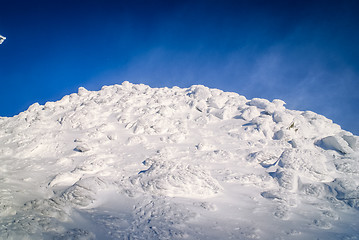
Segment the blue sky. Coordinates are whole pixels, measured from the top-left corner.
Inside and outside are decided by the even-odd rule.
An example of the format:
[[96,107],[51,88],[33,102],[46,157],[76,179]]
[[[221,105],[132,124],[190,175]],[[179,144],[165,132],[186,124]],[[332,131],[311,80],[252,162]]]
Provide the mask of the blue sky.
[[291,109],[316,111],[341,125],[343,129],[359,134],[359,19],[359,1],[216,1],[212,0],[202,1],[132,1],[26,0],[0,0],[0,34],[8,38],[0,46],[0,116],[12,116],[27,109],[34,102],[58,101],[63,96],[77,91],[78,87],[83,86],[90,90],[98,90],[104,85],[119,84],[126,80],[135,83],[143,83],[155,87],[173,86],[188,87],[194,84],[202,84],[212,88],[236,92],[249,98],[258,97],[270,99],[283,99]]

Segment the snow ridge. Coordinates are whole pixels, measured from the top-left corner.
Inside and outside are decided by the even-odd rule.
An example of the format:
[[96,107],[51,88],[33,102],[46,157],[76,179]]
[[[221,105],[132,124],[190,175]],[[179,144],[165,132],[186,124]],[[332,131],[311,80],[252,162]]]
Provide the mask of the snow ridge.
[[1,164],[0,219],[0,239],[238,239],[355,239],[359,236],[357,215],[359,208],[359,138],[344,130],[325,117],[309,111],[304,112],[286,109],[282,100],[253,99],[248,101],[244,96],[198,85],[186,89],[178,88],[151,88],[145,85],[125,82],[121,85],[105,86],[99,91],[88,91],[84,88],[79,88],[78,92],[64,97],[59,101],[31,105],[28,110],[10,118],[0,118],[0,160]]

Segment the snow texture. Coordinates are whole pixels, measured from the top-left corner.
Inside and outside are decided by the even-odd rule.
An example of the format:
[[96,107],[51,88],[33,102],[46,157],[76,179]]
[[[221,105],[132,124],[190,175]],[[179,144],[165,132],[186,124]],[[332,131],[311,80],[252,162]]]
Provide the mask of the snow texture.
[[10,118],[0,118],[0,239],[359,239],[359,166],[358,137],[344,130],[325,117],[309,111],[304,112],[286,109],[282,100],[248,99],[240,95],[198,85],[185,89],[177,88],[154,88],[141,84],[137,85],[125,82],[121,85],[105,86],[99,91],[88,91],[84,88],[79,88],[78,92],[64,97],[59,101],[31,105],[28,110]]

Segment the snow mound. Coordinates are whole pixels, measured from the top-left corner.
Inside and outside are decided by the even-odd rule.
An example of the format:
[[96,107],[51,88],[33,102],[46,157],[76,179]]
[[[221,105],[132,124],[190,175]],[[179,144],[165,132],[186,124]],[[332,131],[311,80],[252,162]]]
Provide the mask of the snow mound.
[[355,137],[347,135],[345,135],[341,137],[337,135],[333,136],[329,136],[322,139],[317,142],[318,146],[322,147],[323,149],[330,150],[335,150],[341,153],[345,154],[354,152],[356,141]]
[[272,101],[256,98],[249,100],[240,95],[198,85],[187,88],[152,88],[145,85],[125,82],[120,85],[105,86],[99,91],[89,91],[81,87],[78,92],[65,96],[61,100],[43,105],[36,103],[20,114],[10,118],[0,118],[0,239],[252,239],[356,239],[358,235],[359,187],[359,138],[323,116],[309,111],[296,111],[285,108],[285,102],[277,99]]
[[156,195],[164,195],[172,197],[176,197],[207,198],[215,195],[221,190],[221,186],[219,184],[209,173],[204,171],[198,166],[185,165],[178,163],[167,161],[159,162],[152,163],[148,169],[140,172],[139,175],[132,179],[134,184],[139,184],[144,190]]

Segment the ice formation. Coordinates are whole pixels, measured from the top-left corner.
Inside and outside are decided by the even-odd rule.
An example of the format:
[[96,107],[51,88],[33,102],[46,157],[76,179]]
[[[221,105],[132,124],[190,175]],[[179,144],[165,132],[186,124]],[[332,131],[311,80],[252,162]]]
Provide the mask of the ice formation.
[[287,239],[358,239],[359,233],[358,211],[359,207],[359,138],[344,130],[325,117],[309,111],[304,112],[285,109],[283,100],[247,99],[243,96],[197,85],[186,89],[178,88],[152,88],[142,84],[136,85],[125,81],[122,85],[106,86],[99,91],[88,91],[84,88],[55,102],[49,102],[44,105],[34,104],[26,111],[10,118],[0,118],[0,239]]

